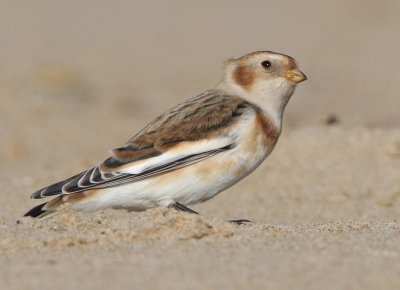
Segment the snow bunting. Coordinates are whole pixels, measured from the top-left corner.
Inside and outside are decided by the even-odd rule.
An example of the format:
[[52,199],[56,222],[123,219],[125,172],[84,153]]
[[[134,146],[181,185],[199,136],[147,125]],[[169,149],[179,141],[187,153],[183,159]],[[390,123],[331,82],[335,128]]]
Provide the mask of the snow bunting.
[[297,84],[308,79],[298,68],[293,58],[283,54],[266,51],[250,53],[239,58],[226,61],[222,79],[216,87],[191,98],[165,112],[149,124],[121,147],[110,151],[111,157],[91,168],[66,179],[34,192],[31,197],[37,199],[52,196],[57,197],[31,209],[24,216],[41,217],[56,213],[61,204],[69,203],[74,211],[88,212],[109,208],[121,208],[137,211],[159,206],[170,207],[189,212],[197,213],[186,206],[208,200],[220,192],[230,187],[252,172],[273,150],[281,132],[283,111]]

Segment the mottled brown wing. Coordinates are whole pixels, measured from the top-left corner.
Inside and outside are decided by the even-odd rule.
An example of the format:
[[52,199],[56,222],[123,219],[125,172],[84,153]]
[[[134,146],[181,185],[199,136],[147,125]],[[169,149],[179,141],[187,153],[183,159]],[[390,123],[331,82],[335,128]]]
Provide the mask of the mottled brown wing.
[[105,165],[114,168],[124,165],[126,162],[130,162],[156,156],[163,154],[166,150],[182,142],[195,141],[216,136],[224,135],[230,131],[231,127],[245,111],[251,107],[244,99],[234,96],[224,94],[218,91],[211,90],[192,98],[174,107],[154,120],[141,131],[132,138],[122,147],[112,151],[114,156],[107,161]]
[[[250,105],[244,100],[238,97],[228,95],[212,90],[190,99],[174,107],[154,120],[125,144],[123,147],[112,150],[110,158],[86,171],[37,191],[32,194],[32,198],[41,198],[47,196],[59,194],[69,194],[92,189],[109,187],[139,180],[187,166],[219,153],[234,146],[234,136],[232,136],[232,127],[247,110],[252,110]],[[179,153],[170,154],[175,151]],[[180,150],[176,150],[179,146]]]

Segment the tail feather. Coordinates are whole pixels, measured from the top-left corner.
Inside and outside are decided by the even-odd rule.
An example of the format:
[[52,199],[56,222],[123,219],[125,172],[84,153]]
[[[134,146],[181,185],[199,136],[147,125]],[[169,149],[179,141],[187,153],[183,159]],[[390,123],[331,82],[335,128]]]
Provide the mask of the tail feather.
[[44,213],[46,213],[46,211],[42,208],[48,203],[46,202],[34,207],[26,213],[25,214],[24,216],[38,217]]
[[40,218],[56,213],[57,209],[63,202],[62,200],[63,196],[59,196],[47,202],[38,205],[29,210],[24,216],[29,216],[35,218]]

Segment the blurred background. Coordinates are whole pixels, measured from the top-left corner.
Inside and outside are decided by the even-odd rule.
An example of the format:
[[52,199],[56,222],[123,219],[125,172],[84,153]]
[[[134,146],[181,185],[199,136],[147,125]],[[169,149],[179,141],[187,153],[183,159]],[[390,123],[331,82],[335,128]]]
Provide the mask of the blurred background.
[[[0,0],[0,289],[111,289],[131,289],[133,284],[142,289],[338,289],[399,289],[400,143],[400,0],[270,1],[205,0],[201,1]],[[76,215],[66,212],[53,219],[37,221],[21,217],[27,210],[43,201],[29,199],[30,194],[37,189],[77,173],[108,157],[108,150],[120,146],[155,117],[170,107],[217,84],[220,78],[224,60],[257,50],[272,50],[293,56],[309,79],[299,85],[285,112],[283,133],[273,153],[253,174],[207,203],[192,207],[207,217],[188,215],[171,210],[156,209],[139,213],[111,210],[100,211],[89,215]],[[246,218],[255,222],[252,226],[233,227],[224,220]]]
[[98,103],[119,105],[133,115],[139,112],[134,107],[126,108],[126,103],[159,110],[213,86],[219,80],[223,61],[231,57],[238,57],[254,50],[269,50],[281,52],[295,57],[310,79],[303,84],[290,104],[288,118],[293,125],[314,122],[324,117],[326,113],[337,114],[344,123],[393,126],[399,123],[400,59],[400,1],[375,1],[364,0],[354,1],[219,1],[52,1],[11,1],[3,0],[0,5],[0,25],[1,53],[0,62],[1,88],[8,92],[1,97],[2,102],[9,98],[22,98],[27,102],[41,106],[53,98],[87,101],[88,107]]
[[[158,114],[179,102],[212,87],[220,80],[223,60],[257,50],[272,50],[293,56],[310,80],[300,84],[286,111],[284,123],[286,129],[336,122],[345,127],[363,126],[372,127],[398,127],[400,123],[400,56],[400,2],[395,0],[377,1],[362,0],[324,1],[91,1],[54,1],[50,0],[20,1],[2,0],[0,6],[0,120],[1,159],[11,161],[2,171],[9,175],[9,166],[15,166],[21,174],[32,176],[32,168],[39,162],[48,173],[67,158],[73,165],[65,165],[73,174],[77,168],[90,165],[107,156],[107,150],[119,146]],[[38,172],[36,177],[48,181],[52,176],[42,177]],[[79,156],[78,162],[72,156]]]

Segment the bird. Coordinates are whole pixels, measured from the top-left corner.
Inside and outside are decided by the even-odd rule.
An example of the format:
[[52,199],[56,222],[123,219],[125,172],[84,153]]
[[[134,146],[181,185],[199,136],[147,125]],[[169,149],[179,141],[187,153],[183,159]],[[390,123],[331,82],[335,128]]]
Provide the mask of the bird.
[[[24,215],[36,218],[48,217],[57,214],[62,204],[69,204],[71,209],[78,212],[91,212],[108,208],[142,211],[154,207],[167,207],[191,213],[199,214],[188,206],[206,201],[238,182],[255,170],[273,150],[281,133],[284,110],[298,83],[307,80],[306,75],[299,69],[295,59],[285,54],[269,51],[255,51],[240,57],[228,59],[224,64],[222,77],[216,86],[186,100],[163,113],[146,126],[121,147],[111,150],[108,158],[92,167],[64,180],[60,181],[36,191],[31,196],[34,200],[53,196],[53,199],[34,207]],[[239,224],[249,220],[231,220]]]

